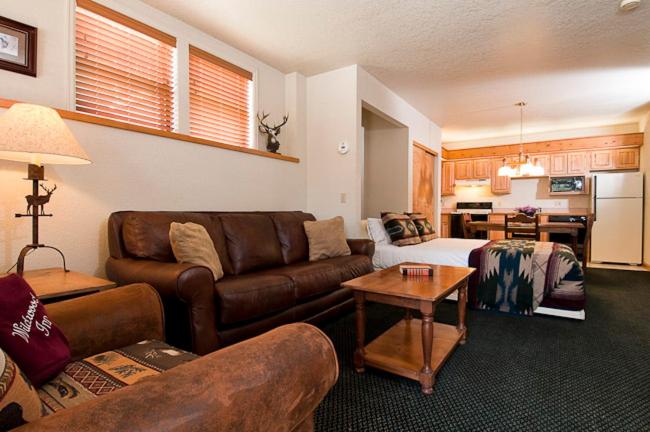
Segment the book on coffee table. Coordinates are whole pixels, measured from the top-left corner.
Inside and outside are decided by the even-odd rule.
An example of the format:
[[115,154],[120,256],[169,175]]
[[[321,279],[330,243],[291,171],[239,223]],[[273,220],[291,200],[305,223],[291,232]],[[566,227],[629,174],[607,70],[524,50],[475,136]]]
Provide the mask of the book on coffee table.
[[407,276],[433,276],[433,270],[432,266],[424,264],[403,264],[399,266],[399,271],[402,275]]

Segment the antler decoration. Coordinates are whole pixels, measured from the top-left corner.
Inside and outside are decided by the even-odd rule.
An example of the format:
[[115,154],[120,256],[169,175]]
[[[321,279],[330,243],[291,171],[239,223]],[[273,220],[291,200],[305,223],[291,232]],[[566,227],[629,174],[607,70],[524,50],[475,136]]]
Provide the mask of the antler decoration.
[[288,115],[283,116],[283,121],[279,124],[272,126],[270,126],[264,122],[268,118],[269,114],[262,112],[262,117],[257,113],[257,118],[259,123],[258,130],[262,133],[267,135],[267,150],[275,154],[279,148],[280,144],[277,137],[280,133],[281,127],[285,125],[289,119]]

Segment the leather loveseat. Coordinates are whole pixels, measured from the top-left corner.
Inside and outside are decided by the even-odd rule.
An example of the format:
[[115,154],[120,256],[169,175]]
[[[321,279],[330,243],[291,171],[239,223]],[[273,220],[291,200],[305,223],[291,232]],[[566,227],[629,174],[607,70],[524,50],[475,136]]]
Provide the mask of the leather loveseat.
[[[66,381],[55,380],[61,398],[69,407],[20,427],[16,431],[203,431],[281,431],[304,432],[313,430],[313,412],[338,378],[338,366],[335,350],[329,338],[316,328],[306,324],[290,324],[203,357],[193,360],[108,393],[115,383],[105,385],[101,391],[97,390],[98,384],[90,379],[96,374],[69,373],[85,383],[72,385],[69,377]],[[147,284],[135,284],[45,306],[48,316],[62,330],[69,342],[74,361],[109,350],[114,350],[146,340],[164,340],[164,317],[158,294]],[[90,398],[76,390],[75,385],[101,395]]]
[[[110,253],[106,266],[107,276],[120,285],[139,282],[149,283],[160,293],[165,308],[167,340],[174,345],[202,355],[238,341],[251,337],[283,324],[297,322],[316,323],[352,308],[352,296],[349,289],[340,287],[341,283],[373,271],[371,258],[374,252],[374,243],[368,240],[347,240],[353,255],[312,262],[308,262],[308,243],[303,226],[304,221],[315,220],[313,215],[301,212],[147,212],[125,211],[111,214],[108,223],[108,237]],[[168,235],[171,222],[194,222],[204,226],[212,239],[226,275],[215,283],[209,268],[175,262]]]

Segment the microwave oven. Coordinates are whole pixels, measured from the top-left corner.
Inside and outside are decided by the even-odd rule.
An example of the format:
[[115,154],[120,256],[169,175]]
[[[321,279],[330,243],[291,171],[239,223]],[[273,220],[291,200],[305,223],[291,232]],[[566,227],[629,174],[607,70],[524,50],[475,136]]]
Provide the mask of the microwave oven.
[[584,176],[563,176],[561,177],[550,177],[549,184],[550,194],[587,194],[587,178]]

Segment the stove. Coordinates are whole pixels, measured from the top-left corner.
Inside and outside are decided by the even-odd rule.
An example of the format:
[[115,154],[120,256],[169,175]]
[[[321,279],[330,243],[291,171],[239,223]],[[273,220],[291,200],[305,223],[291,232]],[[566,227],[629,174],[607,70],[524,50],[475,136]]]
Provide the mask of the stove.
[[483,214],[488,214],[492,213],[493,209],[493,202],[457,202],[456,207],[456,212],[454,213],[462,214],[464,213],[476,215]]
[[[455,238],[464,238],[464,234],[462,218],[462,214],[470,214],[472,221],[488,221],[488,216],[493,210],[493,206],[492,202],[457,202],[456,207],[456,211],[452,212],[451,223],[451,236]],[[483,231],[477,233],[477,238],[487,237],[487,232]]]

